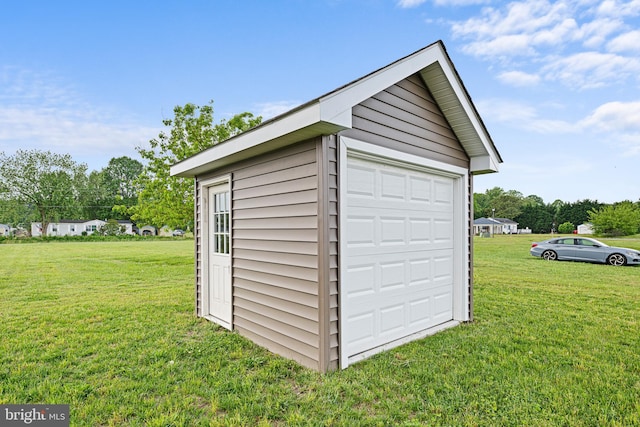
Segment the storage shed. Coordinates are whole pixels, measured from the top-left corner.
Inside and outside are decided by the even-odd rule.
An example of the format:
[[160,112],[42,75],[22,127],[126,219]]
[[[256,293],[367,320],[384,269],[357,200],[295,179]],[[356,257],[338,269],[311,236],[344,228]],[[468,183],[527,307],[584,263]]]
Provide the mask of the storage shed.
[[235,331],[274,352],[321,372],[342,368],[371,355],[472,319],[472,214],[473,174],[496,172],[502,160],[449,57],[441,40],[389,65],[172,166],[173,176],[195,177],[196,313],[201,316]]

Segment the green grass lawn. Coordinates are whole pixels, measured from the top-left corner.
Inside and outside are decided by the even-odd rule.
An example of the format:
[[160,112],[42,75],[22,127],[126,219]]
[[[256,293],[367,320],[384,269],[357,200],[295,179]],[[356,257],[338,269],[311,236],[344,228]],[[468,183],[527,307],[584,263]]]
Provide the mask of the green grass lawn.
[[[530,242],[547,236],[498,236],[475,240],[475,321],[378,355],[341,371],[322,375],[275,356],[240,337],[194,316],[193,273],[193,241],[167,241],[16,244],[0,244],[0,403],[69,403],[72,426],[313,425],[478,425],[551,426],[640,425],[640,268],[546,261],[529,256]],[[607,242],[640,249],[639,238]]]

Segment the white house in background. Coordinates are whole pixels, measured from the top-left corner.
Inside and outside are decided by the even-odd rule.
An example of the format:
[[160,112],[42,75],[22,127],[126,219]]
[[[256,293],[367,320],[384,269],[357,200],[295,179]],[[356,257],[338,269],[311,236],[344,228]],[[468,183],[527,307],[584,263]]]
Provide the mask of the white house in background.
[[132,234],[137,234],[134,230],[134,226],[132,222],[127,220],[118,220],[118,222],[121,227],[124,226],[124,233],[134,235]]
[[577,234],[593,234],[593,230],[592,225],[591,223],[586,223],[577,226]]
[[[82,235],[86,231],[86,235],[90,235],[106,224],[106,221],[95,219],[97,220],[61,220],[58,222],[49,223],[47,230],[47,236],[77,236]],[[31,223],[31,235],[34,237],[38,237],[42,236],[42,223]],[[134,234],[133,225],[130,221],[122,220],[117,221],[120,225],[125,227],[125,234]]]
[[10,234],[11,229],[8,225],[4,224],[0,224],[0,237],[9,236]]
[[518,223],[510,219],[504,218],[486,218],[482,217],[474,220],[474,235],[482,235],[483,233],[496,234],[518,234]]

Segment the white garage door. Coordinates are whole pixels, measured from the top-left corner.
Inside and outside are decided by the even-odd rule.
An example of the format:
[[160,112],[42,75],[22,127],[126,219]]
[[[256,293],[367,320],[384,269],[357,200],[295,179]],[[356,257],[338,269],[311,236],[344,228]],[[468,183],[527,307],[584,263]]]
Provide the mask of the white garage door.
[[454,179],[425,169],[399,164],[389,165],[382,159],[348,156],[344,185],[342,205],[346,209],[341,226],[341,238],[343,242],[341,292],[341,347],[341,354],[351,357],[449,321],[453,319],[454,257]]

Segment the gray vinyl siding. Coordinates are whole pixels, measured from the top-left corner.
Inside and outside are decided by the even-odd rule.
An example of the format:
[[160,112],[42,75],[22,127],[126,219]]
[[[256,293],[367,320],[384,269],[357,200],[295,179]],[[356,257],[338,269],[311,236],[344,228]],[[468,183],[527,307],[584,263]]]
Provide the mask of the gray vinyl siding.
[[272,351],[294,359],[306,366],[319,369],[319,312],[318,193],[317,140],[312,140],[262,159],[258,165],[254,162],[234,170],[232,183],[233,251],[233,274],[234,328],[240,333],[254,340]]
[[343,131],[341,135],[401,151],[465,168],[469,168],[469,158],[419,75],[414,74],[357,105],[353,109],[353,128]]

